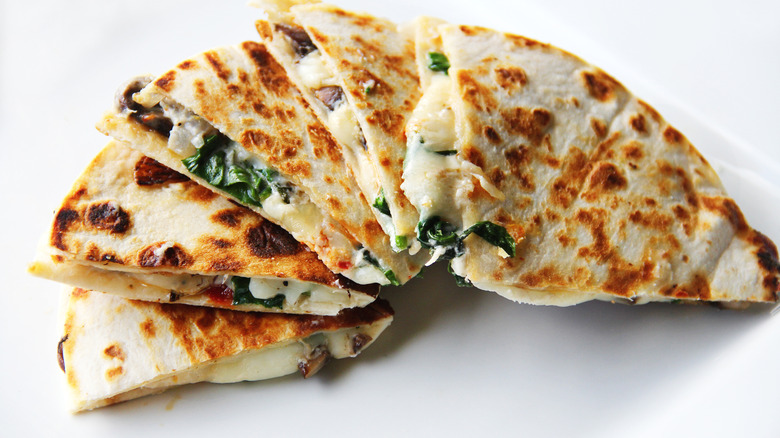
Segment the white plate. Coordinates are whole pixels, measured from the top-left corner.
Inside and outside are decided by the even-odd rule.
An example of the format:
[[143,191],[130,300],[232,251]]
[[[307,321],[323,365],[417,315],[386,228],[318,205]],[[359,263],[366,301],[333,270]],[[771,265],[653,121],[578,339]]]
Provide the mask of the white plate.
[[[0,3],[0,133],[4,144],[0,188],[2,195],[2,271],[7,293],[0,314],[0,423],[4,436],[154,436],[219,434],[346,436],[454,435],[605,436],[706,435],[778,436],[780,396],[775,370],[780,358],[780,320],[763,311],[737,312],[669,305],[623,306],[592,302],[571,308],[544,308],[514,304],[489,293],[457,288],[441,267],[426,273],[425,279],[384,293],[397,310],[396,320],[387,333],[357,359],[333,362],[315,378],[305,381],[295,376],[264,382],[227,385],[200,384],[78,416],[65,413],[63,380],[54,355],[59,331],[55,320],[58,285],[28,277],[23,271],[63,194],[106,140],[91,127],[111,102],[115,86],[134,74],[162,71],[198,51],[255,38],[252,23],[258,14],[239,1],[223,5],[213,2],[143,0],[131,2],[52,1]],[[776,240],[780,238],[780,193],[771,183],[780,186],[776,126],[780,71],[777,4],[734,10],[730,1],[711,2],[700,11],[698,2],[653,1],[652,10],[608,0],[545,2],[453,1],[426,2],[407,0],[377,3],[341,0],[339,4],[406,21],[419,13],[512,31],[561,46],[604,68],[653,105],[688,136],[720,168],[722,179],[753,225]]]

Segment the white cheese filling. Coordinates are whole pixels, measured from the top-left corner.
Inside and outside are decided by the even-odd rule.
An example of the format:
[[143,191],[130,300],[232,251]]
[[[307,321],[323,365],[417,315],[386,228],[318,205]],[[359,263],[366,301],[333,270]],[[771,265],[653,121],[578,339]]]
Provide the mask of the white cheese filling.
[[[289,313],[335,314],[342,309],[354,307],[363,307],[375,299],[367,294],[354,292],[347,289],[335,288],[322,284],[272,277],[251,277],[249,283],[249,290],[253,297],[260,299],[269,299],[281,294],[285,296],[281,311]],[[212,276],[188,274],[173,275],[155,274],[126,273],[130,276],[143,283],[174,291],[183,295],[194,295],[214,284],[224,284],[233,290],[232,276],[228,275]]]
[[145,384],[143,388],[162,388],[178,385],[198,382],[231,383],[243,381],[255,381],[273,378],[291,374],[299,370],[299,363],[306,361],[309,352],[313,351],[319,346],[326,347],[331,357],[337,358],[353,357],[353,338],[359,334],[365,334],[375,339],[390,322],[390,317],[363,328],[346,328],[330,332],[321,332],[304,339],[290,341],[261,349],[249,351],[228,359],[205,364],[184,372]]

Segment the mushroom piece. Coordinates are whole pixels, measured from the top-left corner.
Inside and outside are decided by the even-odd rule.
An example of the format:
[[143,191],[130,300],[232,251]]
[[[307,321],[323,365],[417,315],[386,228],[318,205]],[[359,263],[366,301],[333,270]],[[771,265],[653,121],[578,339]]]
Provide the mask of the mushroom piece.
[[279,32],[283,33],[289,40],[294,52],[301,58],[318,49],[313,43],[309,36],[304,29],[296,26],[281,24],[276,24],[275,29]]
[[330,111],[334,110],[339,104],[342,100],[344,95],[341,87],[337,86],[327,86],[314,90],[314,94],[319,100],[323,102]]
[[356,335],[352,339],[352,354],[355,355],[361,352],[363,348],[364,348],[371,342],[373,338],[369,335],[361,333]]
[[298,367],[303,377],[308,378],[317,373],[327,362],[331,356],[329,351],[325,345],[318,345],[303,359],[298,362]]
[[62,337],[58,344],[57,350],[58,362],[59,366],[64,373],[65,371],[65,364],[63,354],[63,343],[67,341],[69,335],[67,333],[66,335]]

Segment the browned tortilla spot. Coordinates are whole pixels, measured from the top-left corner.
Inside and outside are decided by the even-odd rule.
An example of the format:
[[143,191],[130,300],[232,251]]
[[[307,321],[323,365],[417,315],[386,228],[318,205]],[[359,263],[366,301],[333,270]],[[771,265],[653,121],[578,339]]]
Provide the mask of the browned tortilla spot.
[[627,181],[618,168],[611,163],[603,162],[599,162],[594,164],[587,183],[588,187],[581,197],[592,202],[602,195],[622,189],[627,186]]
[[682,142],[684,138],[682,134],[671,126],[669,126],[664,130],[663,135],[664,139],[669,143],[676,144]]
[[527,77],[525,71],[519,67],[499,67],[494,70],[496,79],[496,81],[500,87],[510,92],[517,91],[527,84]]
[[552,120],[552,114],[544,108],[535,108],[531,110],[521,107],[517,107],[510,110],[506,110],[501,112],[506,130],[511,134],[518,134],[523,136],[529,140],[535,145],[540,144],[545,132]]
[[268,221],[264,221],[258,226],[248,229],[245,236],[247,244],[252,254],[258,257],[264,258],[268,258],[276,256],[293,255],[298,253],[304,250],[303,246],[282,228]]
[[720,215],[728,220],[734,229],[738,237],[745,237],[750,229],[741,211],[734,201],[730,198],[701,196],[700,200],[702,205],[705,209],[719,213]]
[[[140,324],[141,331],[145,338],[149,339],[156,336],[156,329],[155,324],[153,320],[148,318]],[[172,295],[173,297],[173,292]]]
[[497,107],[497,103],[490,89],[489,89],[473,78],[469,72],[465,70],[460,70],[457,74],[457,80],[459,87],[462,91],[461,96],[464,100],[475,107],[480,111],[485,112],[491,112]]
[[162,76],[155,81],[155,85],[164,91],[169,93],[173,89],[176,76],[176,70],[170,70]]
[[604,137],[607,133],[607,128],[604,122],[600,119],[592,118],[591,121],[591,127],[597,137]]
[[229,209],[221,210],[213,214],[210,218],[213,221],[223,225],[227,227],[234,228],[240,225],[242,217],[248,213],[247,210],[242,208],[243,209]]
[[186,60],[182,62],[176,67],[182,70],[187,70],[196,68],[198,65],[196,61],[192,60]]
[[121,234],[127,231],[131,227],[130,215],[115,203],[104,202],[89,205],[85,214],[87,223],[97,230],[102,230],[114,234]]
[[177,244],[168,247],[160,253],[160,249],[168,244],[163,242],[159,242],[148,246],[139,253],[138,260],[138,264],[143,267],[186,267],[192,263],[192,258],[188,255],[186,251]]
[[404,124],[404,116],[392,110],[386,109],[373,111],[366,119],[368,123],[379,126],[380,129],[389,136],[398,136],[402,135]]
[[106,372],[106,376],[107,380],[112,380],[124,373],[123,367],[120,366],[115,368],[110,369]]
[[64,232],[68,231],[71,224],[78,220],[80,215],[77,211],[64,207],[60,209],[55,217],[52,233],[50,240],[52,246],[64,251],[68,249],[67,248],[62,239]]
[[636,114],[630,118],[630,126],[637,132],[641,134],[647,134],[647,129],[646,122],[644,116],[641,114]]
[[640,268],[629,264],[623,263],[615,265],[609,267],[609,276],[607,280],[603,285],[604,290],[622,296],[629,296],[639,286],[652,280],[653,276],[654,265],[648,261],[645,261]]
[[483,129],[483,135],[492,143],[497,145],[501,143],[502,139],[498,133],[493,127],[489,126],[485,126]]
[[124,352],[119,345],[115,344],[111,344],[111,345],[105,348],[103,352],[105,356],[123,361],[125,360],[125,356]]
[[615,95],[615,90],[621,85],[617,81],[602,71],[598,70],[594,72],[582,72],[582,76],[585,82],[585,85],[590,95],[600,101],[605,102],[613,99]]

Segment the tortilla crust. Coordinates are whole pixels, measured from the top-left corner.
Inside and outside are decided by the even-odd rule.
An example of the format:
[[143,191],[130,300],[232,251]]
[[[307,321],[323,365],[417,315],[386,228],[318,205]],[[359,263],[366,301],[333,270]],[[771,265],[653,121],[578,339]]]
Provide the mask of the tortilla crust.
[[[296,237],[316,252],[327,266],[335,272],[342,272],[353,263],[352,257],[361,245],[368,248],[385,269],[392,269],[401,284],[419,272],[421,264],[390,249],[389,238],[381,230],[366,199],[361,195],[334,139],[312,112],[303,98],[287,77],[283,68],[273,58],[262,44],[246,41],[238,46],[212,50],[183,62],[157,79],[136,96],[136,100],[149,107],[166,96],[190,109],[251,152],[261,157],[308,195],[315,204],[333,220],[326,225],[352,243],[351,247],[332,247],[326,236]],[[98,126],[104,132],[125,141],[168,166],[192,177],[165,146],[163,135],[152,132],[116,113],[110,113]],[[154,139],[154,143],[144,143],[150,137]],[[263,210],[255,207],[255,211],[263,215]]]
[[[402,33],[395,23],[363,13],[347,11],[331,5],[315,2],[264,1],[260,3],[267,8],[273,21],[280,20],[303,28],[321,53],[328,68],[335,76],[356,116],[366,140],[368,157],[373,165],[388,204],[396,235],[412,236],[420,216],[400,188],[406,144],[404,128],[420,96],[419,80],[415,64],[413,36]],[[273,35],[262,30],[262,25],[258,24],[261,35],[265,40],[273,40]],[[377,194],[366,194],[372,200]]]
[[641,302],[650,300],[777,301],[779,264],[775,244],[749,226],[735,202],[729,198],[713,169],[691,143],[646,103],[636,98],[612,77],[572,55],[537,41],[478,27],[449,25],[440,27],[444,49],[452,66],[448,72],[454,83],[452,105],[456,115],[458,156],[476,165],[507,198],[499,202],[477,186],[465,199],[454,199],[463,217],[491,221],[520,231],[515,258],[502,258],[493,246],[474,235],[466,240],[466,255],[453,261],[453,270],[478,286],[520,301],[553,304],[570,304],[594,298]]
[[330,332],[347,328],[361,328],[357,333],[372,333],[371,339],[359,338],[360,345],[347,355],[354,356],[370,344],[392,320],[393,311],[387,302],[380,300],[364,308],[346,310],[336,316],[313,316],[243,312],[174,304],[161,304],[129,300],[106,294],[75,288],[70,291],[66,300],[64,334],[59,346],[61,359],[76,411],[92,409],[164,390],[171,386],[199,381],[193,374],[215,363],[220,363],[259,350],[288,344],[321,332]]
[[[379,285],[359,285],[329,270],[312,251],[296,241],[286,231],[247,208],[237,205],[191,181],[186,177],[117,142],[112,142],[101,151],[75,183],[56,214],[48,240],[30,269],[32,274],[73,285],[119,294],[128,298],[162,302],[177,301],[184,303],[244,310],[281,311],[254,304],[236,306],[211,299],[203,292],[217,275],[275,278],[319,284],[344,292],[352,304],[365,305],[378,295]],[[174,284],[182,276],[192,283],[197,277],[203,280],[188,289]],[[140,279],[127,274],[143,274]]]

